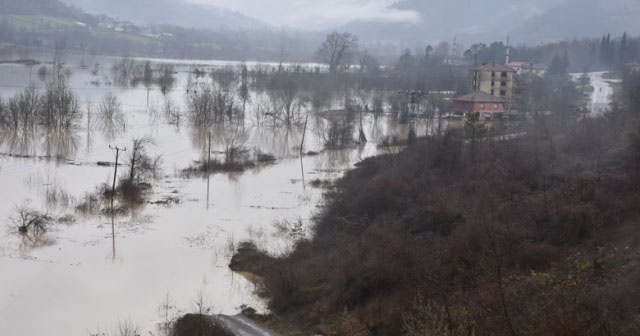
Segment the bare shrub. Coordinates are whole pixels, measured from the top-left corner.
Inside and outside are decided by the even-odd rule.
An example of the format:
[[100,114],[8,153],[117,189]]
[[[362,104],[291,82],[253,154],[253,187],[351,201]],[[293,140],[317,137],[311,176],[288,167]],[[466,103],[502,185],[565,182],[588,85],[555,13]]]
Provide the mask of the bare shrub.
[[36,234],[47,231],[48,226],[53,219],[45,213],[42,213],[29,207],[27,202],[24,204],[16,207],[15,212],[16,213],[9,218],[10,225],[14,227],[19,232],[22,234],[26,234],[31,233]]
[[196,335],[217,336],[233,336],[234,334],[215,320],[213,316],[198,314],[187,314],[176,321],[171,332],[170,336],[192,336]]

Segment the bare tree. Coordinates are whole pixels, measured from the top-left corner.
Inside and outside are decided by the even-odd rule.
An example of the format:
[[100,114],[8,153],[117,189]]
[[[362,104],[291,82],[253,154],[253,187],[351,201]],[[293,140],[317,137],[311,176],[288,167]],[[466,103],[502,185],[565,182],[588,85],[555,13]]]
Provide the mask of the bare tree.
[[9,99],[8,103],[7,124],[12,130],[17,131],[20,129],[24,130],[33,129],[36,122],[37,112],[41,103],[40,96],[33,85],[29,85],[24,91]]
[[67,46],[66,41],[57,41],[54,46],[53,63],[55,77],[54,80],[58,80],[62,79],[63,72],[62,71],[64,64],[67,52]]
[[187,105],[189,112],[189,117],[191,122],[194,126],[207,127],[211,126],[215,122],[214,117],[214,111],[216,103],[216,97],[213,88],[208,85],[201,85],[193,88],[189,91],[187,99]]
[[153,139],[148,137],[141,138],[134,138],[132,147],[130,152],[129,163],[130,167],[129,180],[133,182],[136,178],[138,179],[149,176],[154,177],[156,176],[160,166],[161,158],[160,156],[152,157],[147,153],[147,148],[155,143]]
[[241,82],[239,90],[239,96],[242,101],[242,122],[244,126],[245,112],[246,108],[246,104],[249,99],[248,77],[248,73],[247,66],[243,64],[241,72]]
[[108,92],[103,98],[98,107],[98,117],[101,128],[111,137],[116,134],[119,128],[123,128],[125,124],[124,115],[122,111],[121,104],[115,94]]
[[214,308],[208,295],[205,286],[204,281],[202,285],[198,290],[194,299],[192,308],[194,313],[201,314],[207,314],[211,312]]
[[341,66],[347,65],[351,62],[351,58],[355,55],[358,47],[358,39],[355,35],[346,32],[342,33],[333,32],[327,36],[325,40],[316,53],[318,58],[329,65],[329,73],[336,73]]
[[173,65],[161,65],[158,70],[159,76],[157,80],[159,86],[162,94],[165,95],[170,91],[171,91],[175,83],[174,70]]
[[221,133],[219,134],[222,138],[222,143],[224,146],[225,164],[233,164],[237,163],[239,159],[248,153],[248,149],[245,145],[247,141],[247,134],[243,131],[237,127],[232,125],[221,125]]
[[147,106],[149,105],[149,93],[154,81],[153,75],[153,71],[151,67],[151,65],[149,61],[145,62],[145,66],[142,80],[144,85],[147,90],[147,94],[146,98]]
[[298,84],[293,79],[286,76],[280,76],[274,80],[273,86],[269,93],[274,109],[273,111],[274,125],[277,118],[282,119],[287,126],[294,124],[300,120],[300,111],[303,105],[300,97]]
[[38,111],[39,123],[49,130],[54,130],[58,131],[71,129],[82,117],[82,113],[76,95],[68,86],[66,80],[60,80],[54,83],[48,83],[44,95],[42,96]]

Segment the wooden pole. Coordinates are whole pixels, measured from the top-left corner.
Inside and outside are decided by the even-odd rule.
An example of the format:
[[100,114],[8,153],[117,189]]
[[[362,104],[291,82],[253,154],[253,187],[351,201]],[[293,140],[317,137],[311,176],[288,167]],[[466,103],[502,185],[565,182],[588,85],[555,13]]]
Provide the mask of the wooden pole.
[[309,115],[307,114],[305,121],[303,132],[302,139],[300,147],[300,155],[302,156],[303,151],[303,147],[306,133],[308,118]]
[[114,175],[112,187],[111,204],[111,210],[113,214],[113,206],[115,194],[116,193],[115,188],[117,175],[117,171],[119,154],[120,151],[126,151],[126,147],[122,149],[116,146],[112,148],[110,144],[109,147],[111,149],[115,149],[116,151],[116,157],[115,162]]

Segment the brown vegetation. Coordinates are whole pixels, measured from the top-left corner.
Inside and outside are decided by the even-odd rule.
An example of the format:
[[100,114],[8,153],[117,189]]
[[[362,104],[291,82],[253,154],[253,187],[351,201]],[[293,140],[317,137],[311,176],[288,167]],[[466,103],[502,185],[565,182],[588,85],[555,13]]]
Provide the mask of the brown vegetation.
[[224,327],[217,323],[213,317],[209,315],[193,314],[187,314],[177,320],[174,324],[171,336],[233,336],[234,334]]
[[523,129],[523,136],[502,142],[485,135],[472,141],[455,132],[418,141],[402,153],[369,159],[347,174],[327,196],[327,205],[315,220],[315,237],[299,242],[295,250],[282,258],[260,257],[254,248],[240,250],[234,260],[253,261],[231,266],[258,274],[274,315],[325,335],[625,335],[640,334],[640,292],[636,286],[640,280],[640,237],[636,228],[640,220],[638,207],[640,180],[640,142],[633,98],[628,95],[621,98],[624,108],[614,108],[601,118],[569,120],[565,116],[537,117]]

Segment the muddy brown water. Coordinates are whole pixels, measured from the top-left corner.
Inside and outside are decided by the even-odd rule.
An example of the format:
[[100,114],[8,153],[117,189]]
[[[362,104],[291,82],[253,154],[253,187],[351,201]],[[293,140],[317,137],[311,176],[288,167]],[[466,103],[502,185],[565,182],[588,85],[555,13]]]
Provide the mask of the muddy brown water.
[[[88,121],[86,112],[77,129],[69,134],[47,138],[44,133],[22,134],[0,134],[0,330],[0,335],[84,335],[115,332],[121,326],[136,325],[140,334],[157,333],[158,328],[166,319],[200,309],[213,314],[236,314],[242,304],[264,310],[264,303],[253,294],[254,286],[241,276],[233,274],[227,266],[234,247],[242,240],[253,239],[262,247],[276,254],[291,248],[292,240],[273,224],[301,221],[306,229],[322,201],[322,189],[312,187],[310,180],[335,180],[361,159],[392,149],[379,149],[377,145],[388,135],[406,136],[407,126],[364,118],[365,131],[369,140],[367,144],[346,149],[322,151],[322,140],[312,131],[319,119],[311,117],[304,150],[321,152],[316,156],[299,157],[297,147],[302,139],[302,128],[297,126],[287,131],[283,128],[257,127],[249,112],[245,126],[247,147],[276,155],[277,162],[243,172],[189,177],[179,173],[203,157],[207,133],[194,131],[184,116],[180,125],[171,124],[157,112],[165,99],[156,86],[150,90],[150,106],[146,106],[147,90],[143,86],[124,88],[106,84],[112,80],[109,68],[116,59],[87,59],[90,68],[84,69],[69,63],[71,70],[70,85],[76,92],[84,111],[90,101],[94,114],[104,93],[113,92],[118,96],[125,114],[125,128],[110,133]],[[112,217],[98,213],[84,215],[75,211],[75,206],[100,185],[111,181],[114,167],[97,162],[114,162],[114,153],[108,146],[130,147],[132,138],[144,136],[154,139],[155,144],[149,148],[149,153],[162,155],[161,177],[153,181],[147,203],[127,213]],[[5,99],[24,89],[32,80],[40,89],[45,85],[36,75],[37,69],[13,64],[0,64],[0,95]],[[36,236],[21,236],[10,223],[16,208],[25,204],[55,218],[47,233]],[[177,82],[168,97],[185,114],[184,90],[190,63],[176,64]],[[214,135],[213,151],[220,151],[223,145]],[[98,76],[91,73],[94,63],[100,63]],[[127,166],[120,166],[120,177],[127,173]]]

